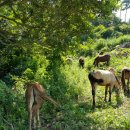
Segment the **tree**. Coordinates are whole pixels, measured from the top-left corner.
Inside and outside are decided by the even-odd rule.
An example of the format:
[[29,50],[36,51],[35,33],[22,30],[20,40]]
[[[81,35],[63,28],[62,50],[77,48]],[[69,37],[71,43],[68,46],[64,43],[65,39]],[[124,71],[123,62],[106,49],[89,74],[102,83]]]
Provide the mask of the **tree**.
[[130,7],[130,0],[123,0],[122,4],[123,2],[123,9],[121,10],[126,10],[125,15],[125,23],[126,21],[127,11]]
[[[36,43],[41,45],[44,46],[43,52],[51,61],[54,60],[58,60],[62,54],[68,50],[68,49],[73,50],[77,47],[78,43],[76,42],[71,42],[72,37],[79,37],[84,34],[89,34],[89,33],[91,29],[91,22],[98,14],[98,17],[106,17],[111,14],[113,9],[115,9],[117,4],[117,0],[110,0],[112,1],[105,0],[99,1],[101,0],[94,1],[96,0],[65,0],[10,0],[1,0],[0,5],[0,22],[4,21],[1,27],[2,32],[0,32],[0,35],[2,38],[1,44],[5,47],[10,46],[9,48],[13,47],[18,49],[24,47],[28,48],[28,50],[30,49],[33,43]],[[7,33],[9,37],[7,39]]]
[[[72,36],[82,34],[80,33],[85,33],[89,25],[89,21],[95,17],[98,13],[101,16],[106,16],[112,13],[112,11],[116,6],[117,1],[116,0],[110,1],[112,2],[105,0],[101,1],[97,1],[93,0],[91,2],[87,0],[82,0],[77,1],[67,0],[68,1],[60,0],[55,0],[57,1],[50,0],[46,1],[42,0],[20,0],[22,1],[17,0],[13,1],[11,0],[6,2],[3,0],[0,4],[2,13],[0,15],[1,19],[3,19],[7,20],[7,24],[10,25],[9,29],[13,30],[13,34],[19,34],[19,35],[22,39],[22,40],[26,38],[30,39],[31,38],[41,42],[41,43],[44,44],[46,40],[47,45],[49,44],[52,47],[57,48],[57,44],[64,47],[65,39]],[[42,40],[46,37],[46,39],[44,42]]]

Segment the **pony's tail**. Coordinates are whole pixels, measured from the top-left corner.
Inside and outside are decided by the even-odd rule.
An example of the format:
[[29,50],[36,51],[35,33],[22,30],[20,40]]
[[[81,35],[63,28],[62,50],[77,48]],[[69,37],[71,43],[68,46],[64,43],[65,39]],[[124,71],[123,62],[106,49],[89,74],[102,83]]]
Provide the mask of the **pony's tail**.
[[121,74],[121,80],[122,86],[125,92],[125,77],[124,79],[125,74],[125,70],[123,70]]
[[49,101],[56,106],[59,106],[59,104],[50,97],[46,95],[43,96],[44,99]]

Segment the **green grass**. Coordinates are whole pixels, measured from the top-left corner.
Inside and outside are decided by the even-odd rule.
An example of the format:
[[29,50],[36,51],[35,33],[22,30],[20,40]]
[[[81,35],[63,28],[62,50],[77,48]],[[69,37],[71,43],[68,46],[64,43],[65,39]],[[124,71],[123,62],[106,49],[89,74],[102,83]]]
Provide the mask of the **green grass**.
[[[89,57],[86,60],[85,69],[82,69],[78,67],[78,62],[76,61],[71,65],[67,65],[61,68],[61,71],[64,76],[64,79],[67,85],[67,93],[66,98],[70,99],[71,100],[66,100],[69,102],[62,103],[62,110],[59,110],[61,111],[55,113],[53,119],[51,115],[46,123],[44,119],[48,117],[44,117],[43,122],[43,128],[41,129],[50,130],[48,129],[55,130],[130,130],[130,97],[124,96],[123,91],[121,91],[120,96],[118,99],[116,96],[115,91],[113,91],[112,96],[112,102],[104,102],[104,93],[105,89],[102,85],[97,87],[96,96],[96,108],[94,111],[92,108],[92,101],[91,88],[87,75],[90,70],[88,66],[93,64]],[[119,59],[118,57],[115,57],[111,59],[111,64],[109,64],[117,70],[121,70],[124,65],[125,62],[128,66],[129,65],[129,61],[124,58]],[[76,98],[72,100],[71,99],[73,94],[76,94],[74,93],[78,94],[78,99]],[[46,115],[45,111],[44,110],[43,115],[45,114]],[[95,69],[92,66],[91,69]],[[108,67],[104,67],[105,70]],[[102,64],[101,69],[103,66]],[[61,88],[62,90],[62,85]]]
[[[116,97],[115,91],[113,89],[112,98],[112,102],[104,102],[105,90],[104,86],[97,86],[96,93],[96,108],[94,111],[92,108],[92,100],[91,87],[90,83],[88,79],[88,73],[95,69],[107,69],[111,66],[116,70],[116,74],[121,75],[120,73],[124,66],[130,67],[130,57],[124,57],[121,55],[125,52],[130,53],[130,49],[119,49],[118,51],[114,51],[116,50],[104,52],[106,53],[110,53],[111,57],[110,66],[103,65],[105,64],[100,64],[98,68],[93,66],[93,62],[97,51],[95,48],[102,50],[104,46],[109,50],[108,46],[114,43],[113,47],[123,39],[127,40],[127,37],[123,37],[117,39],[110,39],[105,44],[105,40],[101,40],[101,45],[94,46],[86,49],[86,50],[91,48],[91,51],[93,51],[90,56],[85,57],[85,68],[83,69],[79,68],[78,61],[76,58],[72,64],[73,65],[64,65],[59,68],[55,69],[48,75],[46,75],[46,79],[44,80],[40,78],[39,82],[43,83],[47,91],[48,95],[50,95],[61,104],[61,108],[55,108],[51,103],[45,102],[41,109],[40,116],[42,123],[42,127],[38,130],[130,130],[130,95],[124,96],[123,92],[122,90],[120,94],[120,98]],[[23,93],[24,93],[22,81],[16,82],[19,93],[11,93],[14,97],[12,95],[12,99],[8,100],[7,104],[6,104],[9,108],[10,112],[4,121],[2,117],[4,112],[2,106],[0,109],[0,120],[1,124],[0,125],[0,129],[4,130],[11,129],[9,124],[13,125],[15,130],[27,130],[28,128],[27,117],[27,113],[25,109]],[[5,97],[4,93],[6,86],[2,85],[4,88],[1,87],[1,92],[0,96],[3,97],[3,102]],[[39,79],[39,76],[36,76],[36,79]],[[116,56],[114,55],[116,52]],[[42,69],[41,72],[42,74]],[[13,103],[12,102],[13,99]]]

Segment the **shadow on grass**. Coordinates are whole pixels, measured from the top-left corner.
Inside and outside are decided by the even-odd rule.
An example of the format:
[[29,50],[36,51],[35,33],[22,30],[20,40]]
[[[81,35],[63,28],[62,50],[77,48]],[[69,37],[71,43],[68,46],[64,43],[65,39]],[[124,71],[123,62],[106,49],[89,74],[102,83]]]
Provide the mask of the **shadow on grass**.
[[[123,101],[121,97],[122,96],[115,95],[111,96],[113,97],[111,101],[112,102],[106,101],[105,103],[104,99],[104,95],[100,96],[97,96],[96,99],[97,99],[96,102],[96,107],[94,108],[98,108],[99,110],[99,108],[104,109],[108,109],[110,107],[116,108],[120,107],[123,103]],[[117,97],[114,97],[115,96]],[[114,98],[115,98],[115,99],[114,100]],[[92,106],[91,107],[92,109]]]
[[42,128],[46,130],[83,130],[81,129],[85,130],[89,130],[94,128],[98,123],[99,122],[97,122],[89,116],[87,115],[94,112],[94,109],[93,111],[92,107],[89,102],[83,102],[79,103],[73,102],[69,102],[69,103],[64,105],[61,110],[62,111],[57,112],[56,117],[48,121],[45,121],[44,119],[43,127]]
[[[94,113],[94,112],[101,111],[105,109],[109,109],[111,106],[114,110],[114,108],[118,108],[123,103],[120,97],[121,96],[116,96],[114,100],[112,103],[108,102],[104,102],[103,99],[104,99],[102,94],[102,96],[101,99],[96,102],[96,108],[94,109],[92,109],[92,104],[91,100],[90,100],[83,102],[78,102],[71,101],[63,105],[60,110],[57,111],[59,112],[54,112],[57,114],[48,120],[47,119],[43,119],[44,122],[42,124],[42,130],[92,130],[92,129],[96,130],[101,127],[100,124],[100,120],[96,119],[95,119],[90,115]],[[97,98],[99,98],[98,96]]]
[[124,97],[125,96],[128,98],[130,98],[130,93],[128,94],[129,93],[124,93]]

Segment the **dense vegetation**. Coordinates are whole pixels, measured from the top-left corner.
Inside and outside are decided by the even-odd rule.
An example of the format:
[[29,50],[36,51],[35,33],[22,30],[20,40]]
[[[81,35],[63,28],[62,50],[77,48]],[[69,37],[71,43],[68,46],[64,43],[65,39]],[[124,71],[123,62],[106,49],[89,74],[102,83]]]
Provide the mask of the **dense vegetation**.
[[[61,104],[61,109],[56,108],[51,104],[47,102],[44,103],[41,110],[40,116],[42,120],[42,129],[49,130],[82,130],[117,129],[121,130],[130,129],[130,100],[129,95],[125,97],[122,91],[120,95],[120,99],[116,99],[114,90],[112,96],[112,103],[103,103],[104,91],[104,87],[97,87],[96,100],[97,107],[94,111],[92,107],[91,88],[88,79],[88,74],[91,70],[96,69],[93,65],[93,61],[98,52],[102,51],[111,55],[111,59],[110,66],[116,69],[116,75],[120,76],[121,69],[125,66],[130,67],[130,49],[126,48],[121,48],[117,49],[117,46],[130,42],[130,23],[122,22],[111,12],[119,6],[116,0],[107,1],[107,0],[98,1],[92,0],[80,0],[76,1],[66,0],[68,1],[60,0],[56,1],[50,0],[45,1],[43,0],[17,0],[11,1],[1,0],[0,5],[0,82],[0,129],[5,130],[9,129],[14,130],[24,130],[28,129],[27,115],[25,103],[25,83],[37,81],[43,85],[47,91],[47,93]],[[85,57],[85,68],[83,69],[79,68],[78,59],[81,56]],[[70,57],[74,60],[72,64],[66,64],[66,57]],[[109,67],[101,63],[99,69],[106,69]],[[124,53],[128,52],[128,57],[124,57]]]

